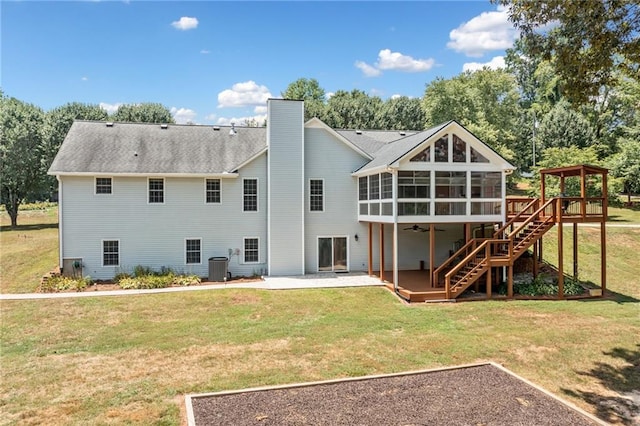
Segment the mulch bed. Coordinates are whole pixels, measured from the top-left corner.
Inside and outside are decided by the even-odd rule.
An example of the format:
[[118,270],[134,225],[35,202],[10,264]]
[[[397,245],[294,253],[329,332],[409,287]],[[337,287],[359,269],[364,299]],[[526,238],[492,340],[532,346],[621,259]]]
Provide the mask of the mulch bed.
[[492,364],[484,364],[453,369],[353,380],[278,388],[243,391],[213,395],[191,396],[193,416],[196,425],[402,425],[487,425],[541,425],[584,426],[598,424],[565,404]]

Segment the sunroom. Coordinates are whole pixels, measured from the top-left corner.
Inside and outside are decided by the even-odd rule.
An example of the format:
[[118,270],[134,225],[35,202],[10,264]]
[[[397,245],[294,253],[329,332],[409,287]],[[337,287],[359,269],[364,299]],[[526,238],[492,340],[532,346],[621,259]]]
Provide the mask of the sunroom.
[[[397,287],[404,278],[411,275],[412,286],[419,289],[437,287],[430,282],[433,270],[468,240],[492,232],[494,224],[504,223],[506,176],[515,168],[457,122],[453,121],[441,126],[400,139],[383,147],[372,161],[354,173],[358,180],[358,220],[369,224],[369,273],[374,274],[372,269],[376,264],[381,279],[391,282]],[[414,282],[416,274],[405,273],[405,271],[421,270],[419,282]],[[374,224],[378,224],[377,233],[373,231]]]

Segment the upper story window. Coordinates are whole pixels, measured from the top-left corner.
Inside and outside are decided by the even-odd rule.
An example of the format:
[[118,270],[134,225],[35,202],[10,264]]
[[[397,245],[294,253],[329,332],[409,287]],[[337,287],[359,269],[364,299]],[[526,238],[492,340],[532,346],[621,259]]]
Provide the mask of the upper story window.
[[258,211],[258,180],[254,178],[243,179],[243,211]]
[[373,175],[369,176],[369,199],[372,200],[378,200],[380,197],[380,182],[379,175],[375,174],[377,175]]
[[444,135],[444,136],[437,140],[434,145],[434,162],[449,162],[448,143],[448,135]]
[[456,135],[454,133],[453,138],[453,162],[466,162],[466,142],[461,139]]
[[391,173],[385,172],[381,174],[381,199],[391,199],[393,196],[393,178]]
[[502,192],[502,176],[501,172],[471,172],[471,198],[501,198]]
[[466,172],[440,171],[435,171],[436,198],[465,198],[466,191]]
[[470,152],[471,162],[474,163],[489,163],[489,160],[472,147],[470,147]]
[[320,212],[324,211],[324,190],[323,186],[324,182],[322,179],[310,179],[309,184],[309,201],[310,211]]
[[429,162],[430,160],[430,147],[427,147],[422,151],[418,154],[413,157],[410,161],[413,162]]
[[368,179],[365,175],[365,177],[360,177],[359,180],[359,200],[368,200]]
[[95,193],[98,194],[111,194],[112,192],[112,178],[96,178],[95,181]]
[[201,239],[185,239],[185,264],[201,264]]
[[430,198],[430,171],[398,171],[398,198],[401,199],[424,198]]
[[221,203],[221,183],[220,179],[206,179],[205,185],[206,185],[205,193],[206,199],[206,203],[211,204],[216,204]]
[[148,178],[148,203],[157,203],[161,204],[164,203],[164,178]]

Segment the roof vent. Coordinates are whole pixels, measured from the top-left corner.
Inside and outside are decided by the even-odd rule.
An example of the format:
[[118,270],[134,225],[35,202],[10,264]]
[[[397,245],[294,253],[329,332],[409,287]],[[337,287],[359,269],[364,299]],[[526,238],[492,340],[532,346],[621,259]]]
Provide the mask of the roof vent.
[[112,122],[106,122],[106,127],[113,127],[114,123]]
[[405,136],[406,134],[406,132],[405,131],[401,131],[398,133],[402,136]]
[[237,132],[235,128],[235,123],[232,122],[231,124],[231,128],[229,134],[231,136],[233,136],[237,134]]
[[356,130],[356,132],[355,130],[356,134],[361,135],[362,134],[362,130]]
[[161,129],[168,129],[168,124],[162,124],[160,125]]
[[218,126],[213,126],[213,130],[215,131],[219,131],[220,129],[220,127]]

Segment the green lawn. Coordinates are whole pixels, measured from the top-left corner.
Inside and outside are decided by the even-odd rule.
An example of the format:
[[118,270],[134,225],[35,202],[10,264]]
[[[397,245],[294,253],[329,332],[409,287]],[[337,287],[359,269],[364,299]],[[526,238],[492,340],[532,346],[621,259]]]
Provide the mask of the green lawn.
[[[386,289],[370,288],[272,291],[250,290],[223,290],[120,297],[18,301],[1,301],[0,424],[180,424],[183,418],[182,394],[412,370],[493,360],[612,423],[633,424],[614,408],[624,406],[624,395],[640,388],[640,339],[640,278],[633,267],[636,250],[640,250],[640,229],[608,229],[608,288],[615,292],[614,299],[581,301],[497,301],[405,306]],[[599,283],[599,245],[596,230],[580,228],[581,277]],[[36,241],[49,235],[40,228],[21,232]],[[545,256],[551,255],[555,238],[545,237]],[[5,231],[3,227],[3,275]]]

